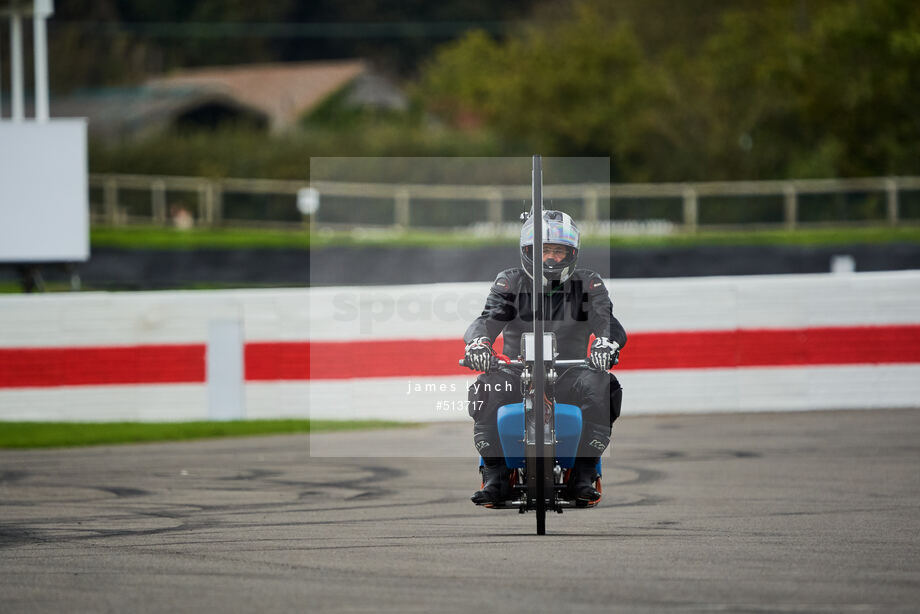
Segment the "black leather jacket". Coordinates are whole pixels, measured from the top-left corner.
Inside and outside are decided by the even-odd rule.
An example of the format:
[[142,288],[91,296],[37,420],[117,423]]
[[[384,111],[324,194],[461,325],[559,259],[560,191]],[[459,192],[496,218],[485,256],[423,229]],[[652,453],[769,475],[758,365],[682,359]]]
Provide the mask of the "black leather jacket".
[[[565,283],[554,281],[550,287],[544,289],[544,308],[545,330],[556,334],[557,349],[560,359],[580,359],[586,357],[590,335],[609,337],[623,347],[627,340],[626,332],[613,313],[610,296],[600,276],[595,272],[585,269],[577,269]],[[502,332],[504,341],[503,353],[512,358],[518,357],[521,349],[521,333],[533,331],[532,279],[520,268],[513,268],[500,272],[493,284],[482,313],[468,328],[464,336],[466,344],[479,337],[487,337],[493,342]]]

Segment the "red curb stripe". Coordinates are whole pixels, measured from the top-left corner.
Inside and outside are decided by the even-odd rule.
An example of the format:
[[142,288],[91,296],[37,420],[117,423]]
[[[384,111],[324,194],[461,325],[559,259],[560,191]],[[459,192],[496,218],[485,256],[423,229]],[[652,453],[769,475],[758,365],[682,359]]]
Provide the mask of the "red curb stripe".
[[245,377],[247,381],[300,380],[309,379],[310,369],[311,346],[310,342],[250,342],[245,345],[244,356]]
[[[724,331],[694,331],[643,333],[632,334],[616,370],[663,369],[686,369],[785,366],[920,363],[920,325],[903,326],[830,327],[798,329],[748,329]],[[462,355],[463,342],[453,339],[441,340],[413,340],[326,342],[250,343],[246,348],[246,372],[248,381],[355,379],[359,378],[470,375],[469,371],[456,365]]]
[[469,372],[456,364],[463,356],[464,344],[461,340],[404,340],[380,341],[248,343],[245,352],[246,381],[303,380],[316,380],[418,376],[462,375]]
[[0,349],[0,388],[23,387],[45,387],[97,385],[181,383],[201,383],[205,381],[205,356],[206,348],[204,344],[186,345],[152,345],[108,347],[48,348],[28,348]]
[[[783,366],[920,363],[920,325],[874,326],[633,333],[616,370],[659,369],[688,369]],[[330,342],[252,342],[245,345],[245,369],[247,381],[299,381],[397,377],[470,375],[469,371],[456,365],[463,352],[463,342],[456,339],[415,340],[379,340]],[[132,384],[205,383],[206,371],[205,344],[153,345],[117,347],[31,348],[0,349],[0,388]]]
[[635,335],[624,350],[618,369],[676,369],[823,365],[871,364],[886,363],[920,363],[920,326],[897,326],[831,327],[796,329],[746,329],[730,331],[716,331],[645,333]]

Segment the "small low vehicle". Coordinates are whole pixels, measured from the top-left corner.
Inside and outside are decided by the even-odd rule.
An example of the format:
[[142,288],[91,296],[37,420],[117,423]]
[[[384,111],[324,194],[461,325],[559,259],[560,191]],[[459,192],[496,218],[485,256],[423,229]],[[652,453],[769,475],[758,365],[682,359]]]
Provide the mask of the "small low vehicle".
[[[582,414],[580,408],[570,404],[556,403],[551,391],[559,373],[564,369],[587,367],[587,360],[556,360],[555,334],[548,332],[543,335],[544,362],[535,361],[533,333],[523,334],[524,359],[500,362],[498,368],[518,367],[514,371],[520,371],[522,402],[501,406],[497,411],[498,433],[507,465],[511,470],[511,498],[499,504],[487,504],[483,506],[495,509],[518,509],[521,514],[534,509],[537,513],[537,533],[545,533],[545,515],[547,510],[562,513],[565,508],[593,508],[601,499],[589,502],[573,500],[567,497],[567,483],[571,473],[582,430]],[[542,405],[543,418],[535,411],[533,377],[534,368],[545,368],[546,391]],[[595,485],[597,492],[601,492],[601,463],[599,458],[596,468],[597,477]],[[480,458],[480,472],[484,462]],[[536,436],[541,429],[543,437]],[[462,359],[459,364],[467,366]]]

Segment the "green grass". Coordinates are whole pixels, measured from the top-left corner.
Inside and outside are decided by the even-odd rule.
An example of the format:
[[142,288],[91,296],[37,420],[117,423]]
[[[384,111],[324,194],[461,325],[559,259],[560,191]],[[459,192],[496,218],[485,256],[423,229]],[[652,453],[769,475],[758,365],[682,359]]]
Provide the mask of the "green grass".
[[[5,281],[0,281],[0,294],[11,294],[22,293],[22,288],[19,281],[3,280]],[[45,292],[66,292],[70,291],[70,286],[68,283],[60,282],[45,282]]]
[[244,420],[240,421],[219,421],[164,423],[70,423],[48,422],[0,422],[0,448],[35,448],[83,446],[162,441],[177,441],[195,439],[300,433],[320,433],[351,430],[416,427],[415,423],[373,420],[338,421],[328,420]]
[[92,247],[146,248],[151,249],[241,248],[296,248],[307,249],[310,245],[310,236],[306,230],[234,229],[197,229],[181,230],[170,228],[139,226],[135,227],[92,227],[90,238]]
[[[920,243],[920,226],[802,229],[793,231],[783,230],[729,231],[703,231],[693,234],[681,234],[666,236],[615,237],[610,240],[611,247],[668,247],[725,245],[730,246],[763,245],[792,245],[805,246],[910,243]],[[586,243],[590,245],[595,241],[590,238]],[[595,244],[604,244],[603,240]]]
[[[286,283],[253,283],[231,282],[194,282],[169,286],[170,290],[218,290],[253,289],[290,288],[292,284]],[[107,285],[97,285],[84,283],[81,287],[81,291],[92,292],[132,291],[136,288]],[[0,294],[23,294],[22,287],[18,281],[0,281]],[[48,293],[66,293],[72,291],[69,284],[61,282],[50,282],[46,281],[43,292]]]
[[[197,229],[182,231],[169,228],[145,227],[97,227],[92,229],[91,242],[93,247],[147,248],[156,249],[241,248],[318,248],[334,246],[431,247],[435,248],[460,247],[474,248],[491,245],[516,244],[514,239],[476,236],[455,232],[409,231],[403,232],[387,231],[356,233],[309,233],[305,230],[233,229]],[[699,232],[656,236],[585,237],[584,246],[604,246],[632,248],[719,245],[849,245],[853,244],[920,243],[920,226],[878,227],[786,230],[717,231],[705,230]]]

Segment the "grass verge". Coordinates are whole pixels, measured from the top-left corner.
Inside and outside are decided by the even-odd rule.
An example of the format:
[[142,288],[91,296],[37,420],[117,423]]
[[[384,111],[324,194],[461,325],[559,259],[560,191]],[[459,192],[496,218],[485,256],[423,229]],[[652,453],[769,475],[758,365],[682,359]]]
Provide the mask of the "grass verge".
[[[304,249],[334,246],[375,247],[393,247],[472,248],[500,244],[517,245],[517,239],[477,236],[455,232],[417,231],[398,232],[394,231],[316,233],[310,234],[305,230],[240,229],[202,229],[181,230],[153,227],[94,227],[91,233],[92,247],[115,247],[131,249],[263,248],[268,249],[287,248]],[[671,247],[721,245],[838,245],[904,243],[920,243],[920,226],[903,226],[897,227],[870,226],[866,227],[823,228],[788,230],[702,230],[696,233],[678,233],[667,235],[616,236],[610,237],[589,236],[584,239],[585,246],[610,246],[616,248]]]
[[[861,244],[876,245],[898,243],[920,243],[920,226],[883,227],[879,226],[845,228],[806,228],[795,230],[734,230],[730,231],[706,230],[691,234],[680,234],[661,236],[615,237],[610,239],[610,246],[632,248],[655,247],[732,246],[768,246],[773,245],[810,246],[857,245]],[[587,245],[594,244],[592,239],[588,239]]]
[[417,423],[373,420],[340,421],[328,420],[244,420],[165,423],[71,423],[49,422],[0,422],[0,448],[29,448],[64,447],[163,441],[177,441],[195,439],[300,433],[318,433],[353,430],[416,427]]
[[148,226],[116,227],[96,227],[91,228],[90,239],[92,247],[112,247],[134,249],[175,249],[220,248],[293,248],[306,249],[310,247],[310,234],[305,230],[249,229],[227,228],[213,229],[197,228],[182,230],[172,228]]

